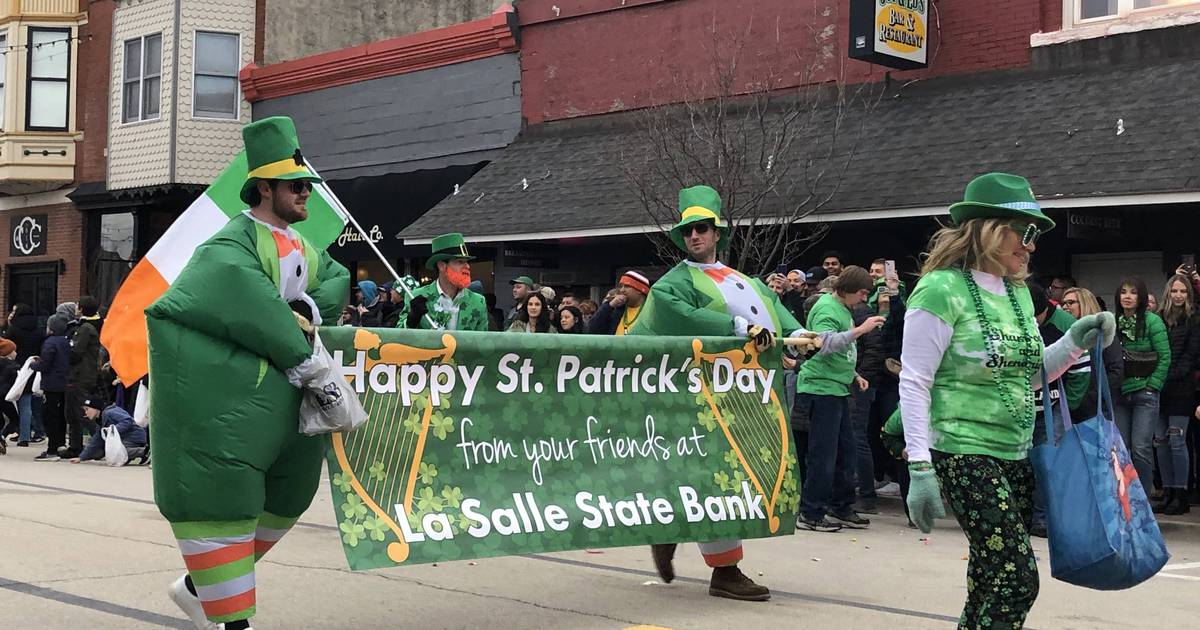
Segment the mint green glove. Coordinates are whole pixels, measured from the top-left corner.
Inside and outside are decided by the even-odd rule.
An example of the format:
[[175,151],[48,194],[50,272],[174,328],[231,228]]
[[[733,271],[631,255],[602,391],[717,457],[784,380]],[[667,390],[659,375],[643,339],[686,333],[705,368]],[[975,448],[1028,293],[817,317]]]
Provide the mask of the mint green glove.
[[1116,318],[1111,312],[1102,312],[1097,314],[1083,317],[1074,323],[1069,330],[1069,334],[1073,343],[1078,348],[1089,350],[1095,345],[1097,336],[1102,334],[1102,347],[1107,347],[1115,340],[1116,330]]
[[928,462],[918,462],[910,465],[910,486],[907,499],[910,518],[923,533],[931,533],[935,519],[944,517],[945,513],[936,474]]

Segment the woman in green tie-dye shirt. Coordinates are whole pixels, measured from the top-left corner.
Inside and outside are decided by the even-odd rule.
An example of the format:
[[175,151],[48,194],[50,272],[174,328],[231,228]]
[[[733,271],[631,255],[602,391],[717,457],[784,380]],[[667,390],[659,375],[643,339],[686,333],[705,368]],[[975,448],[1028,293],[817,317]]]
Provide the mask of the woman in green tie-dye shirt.
[[1039,578],[1027,531],[1032,517],[1033,472],[1027,456],[1032,442],[1034,413],[1033,390],[1041,385],[1043,368],[1055,380],[1103,333],[1107,344],[1116,330],[1111,313],[1082,318],[1061,341],[1044,348],[1034,318],[1032,300],[1024,282],[1037,237],[1055,225],[1040,209],[1025,178],[994,172],[977,178],[968,185],[964,201],[950,207],[953,224],[933,236],[919,282],[907,302],[900,382],[901,411],[911,479],[907,503],[912,521],[928,534],[935,518],[943,515],[940,490],[944,490],[970,545],[967,601],[960,619],[959,628],[1021,628],[1037,596]]

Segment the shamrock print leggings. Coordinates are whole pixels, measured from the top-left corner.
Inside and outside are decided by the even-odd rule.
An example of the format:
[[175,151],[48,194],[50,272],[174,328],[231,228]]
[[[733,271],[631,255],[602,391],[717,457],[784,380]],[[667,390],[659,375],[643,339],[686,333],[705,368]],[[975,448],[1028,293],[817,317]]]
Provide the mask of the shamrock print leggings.
[[1034,474],[1029,460],[1008,461],[981,455],[953,455],[934,451],[933,461],[939,482],[969,542],[969,560],[967,572],[967,600],[958,625],[959,630],[1020,629],[1038,594],[1039,576],[1028,533],[1032,517]]

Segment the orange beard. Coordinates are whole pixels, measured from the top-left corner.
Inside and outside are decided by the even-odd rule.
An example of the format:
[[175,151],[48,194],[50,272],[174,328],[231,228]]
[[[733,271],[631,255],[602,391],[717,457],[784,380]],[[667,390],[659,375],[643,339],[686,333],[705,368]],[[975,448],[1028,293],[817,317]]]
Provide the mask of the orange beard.
[[451,285],[461,290],[466,288],[472,281],[470,270],[469,268],[464,268],[460,273],[450,269],[446,269],[446,276]]

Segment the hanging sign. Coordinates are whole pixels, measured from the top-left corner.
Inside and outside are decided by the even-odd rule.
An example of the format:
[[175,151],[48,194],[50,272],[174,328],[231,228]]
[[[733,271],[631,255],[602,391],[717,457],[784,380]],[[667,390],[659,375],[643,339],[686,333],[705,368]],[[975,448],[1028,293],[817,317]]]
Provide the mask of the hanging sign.
[[852,0],[850,10],[850,57],[897,69],[912,69],[927,67],[928,31],[928,0]]

